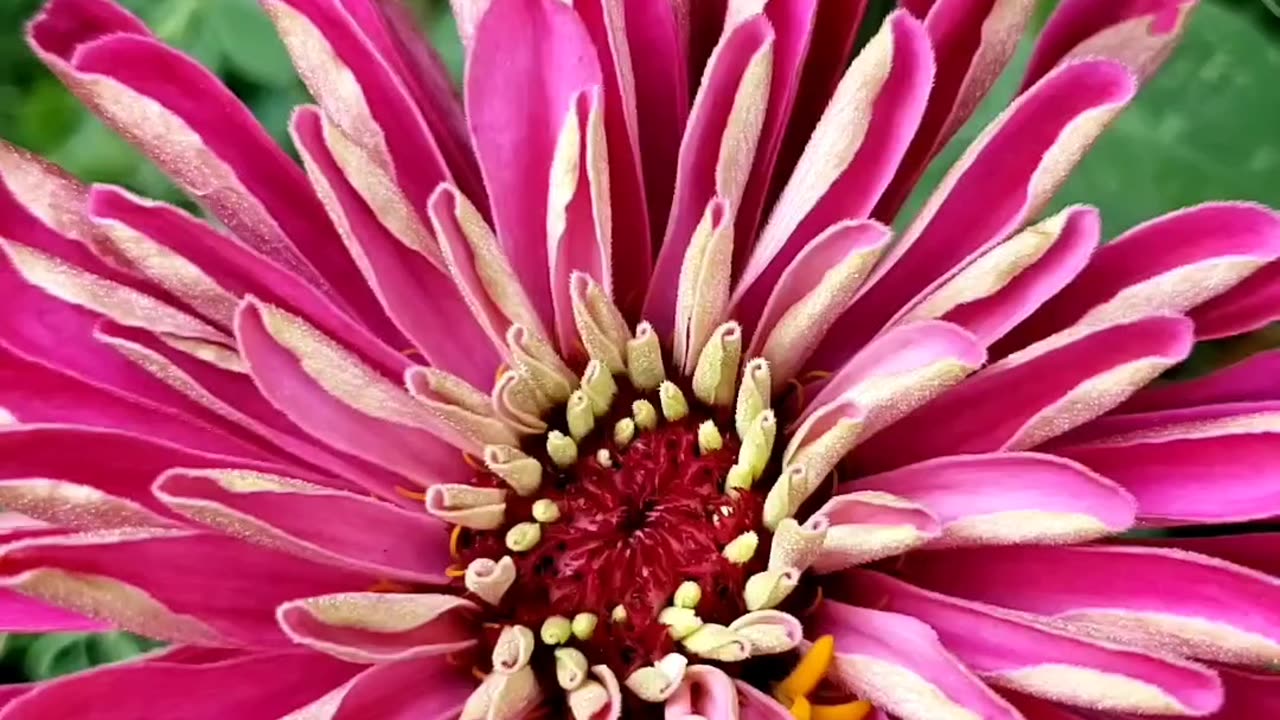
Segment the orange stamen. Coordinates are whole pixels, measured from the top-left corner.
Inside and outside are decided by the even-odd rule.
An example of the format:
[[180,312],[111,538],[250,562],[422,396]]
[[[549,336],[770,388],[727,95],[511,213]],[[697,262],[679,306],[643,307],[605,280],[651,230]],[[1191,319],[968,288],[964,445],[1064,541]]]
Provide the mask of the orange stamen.
[[483,672],[477,667],[473,666],[471,669],[471,673],[476,680],[482,682],[487,678],[487,673]]
[[463,453],[462,456],[465,462],[469,467],[478,472],[487,472],[487,468],[480,465],[476,459],[467,453]]
[[445,576],[452,578],[459,578],[464,577],[467,569],[456,566],[451,566],[445,569]]
[[463,527],[460,525],[454,527],[450,535],[449,546],[451,557],[456,560],[458,557],[458,544]]
[[827,635],[818,639],[797,665],[790,675],[777,686],[774,696],[787,707],[795,720],[862,720],[874,709],[869,702],[862,700],[836,705],[814,705],[806,697],[811,694],[825,677],[835,657],[834,636]]
[[425,493],[420,491],[416,491],[400,486],[395,486],[394,488],[395,492],[403,497],[420,502],[425,502]]
[[406,356],[411,357],[415,355],[420,356],[424,356],[418,349],[414,348],[408,348],[400,351],[402,355]]

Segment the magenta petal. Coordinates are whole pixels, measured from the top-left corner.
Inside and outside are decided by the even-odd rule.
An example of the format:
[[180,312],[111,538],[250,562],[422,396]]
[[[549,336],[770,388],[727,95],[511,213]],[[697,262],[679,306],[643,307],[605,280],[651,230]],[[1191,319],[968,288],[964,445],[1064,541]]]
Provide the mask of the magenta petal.
[[1223,697],[1222,685],[1215,673],[1203,667],[1105,643],[1095,642],[1037,624],[1034,620],[989,606],[928,592],[882,574],[856,570],[840,575],[830,597],[859,605],[869,605],[923,620],[937,633],[943,645],[990,684],[1097,711],[1200,716],[1219,708]]
[[[416,402],[405,391],[350,365],[348,360],[334,354],[301,358],[280,342],[279,334],[293,332],[280,326],[273,330],[264,313],[279,314],[255,303],[245,303],[238,314],[237,335],[251,374],[263,393],[294,422],[317,438],[336,448],[401,474],[421,485],[465,479],[471,475],[460,453],[421,427],[374,416],[364,404],[368,390],[358,385],[376,382],[403,406],[413,406]],[[339,398],[319,380],[332,383],[346,372],[362,376],[355,387],[347,385],[346,398]],[[386,500],[398,497],[390,486],[377,490]],[[305,329],[295,337],[316,340]],[[417,412],[426,415],[425,408],[416,408]]]
[[1257,532],[1213,537],[1179,538],[1160,538],[1153,540],[1148,544],[1172,547],[1218,558],[1276,577],[1280,577],[1280,532]]
[[858,457],[859,467],[882,469],[940,455],[1030,448],[1085,422],[1119,404],[1139,387],[1188,355],[1192,342],[1190,321],[1175,317],[1152,317],[1140,321],[1093,330],[1070,331],[987,368],[863,444]]
[[210,469],[206,471],[177,469],[166,472],[154,485],[155,495],[175,512],[238,537],[324,563],[397,580],[445,584],[444,570],[450,563],[448,529],[420,511],[403,510],[368,497],[313,485],[293,478],[241,470]]
[[101,386],[83,381],[12,353],[0,345],[0,406],[7,414],[24,423],[49,423],[111,429],[162,440],[182,446],[229,457],[252,458],[260,461],[269,457],[263,450],[204,421],[167,405],[128,396]]
[[1041,307],[1001,345],[1009,351],[1063,329],[1078,321],[1115,321],[1147,314],[1186,312],[1233,287],[1264,264],[1280,257],[1280,214],[1260,206],[1240,203],[1212,203],[1178,211],[1142,224],[1100,248],[1083,271],[1069,285]]
[[242,243],[238,238],[221,233],[203,222],[170,205],[136,196],[123,189],[110,186],[96,186],[89,192],[87,211],[94,221],[115,223],[131,229],[189,260],[229,293],[238,297],[252,295],[299,313],[361,353],[371,361],[392,366],[402,361],[396,348],[390,348],[295,273]]
[[984,720],[1022,720],[1015,710],[988,688],[940,643],[937,634],[924,623],[910,616],[851,606],[835,600],[821,604],[811,617],[807,629],[812,637],[829,634],[835,637],[836,659],[830,672],[831,679],[839,685],[852,689],[879,708],[903,720],[936,720],[941,717],[980,717]]
[[763,212],[775,185],[775,164],[788,128],[815,26],[820,0],[770,0],[763,4],[763,15],[767,18],[775,33],[772,75],[767,108],[750,177],[744,189],[735,227],[735,267],[741,267],[748,255]]
[[830,367],[880,329],[893,314],[919,292],[969,258],[1006,237],[1042,208],[1095,136],[1135,93],[1135,80],[1124,66],[1107,61],[1082,61],[1058,69],[1016,100],[981,136],[951,170],[896,247],[894,255],[886,259],[877,281],[837,324],[832,337],[816,355],[812,365],[819,369]]
[[[627,41],[630,51],[630,65],[634,78],[635,111],[638,127],[637,134],[651,234],[662,229],[669,214],[676,171],[678,150],[691,102],[687,39],[687,17],[677,17],[680,11],[675,3],[623,2]],[[651,244],[661,238],[651,238]]]
[[4,585],[110,622],[113,626],[159,639],[206,645],[242,645],[252,647],[288,647],[291,643],[274,622],[274,610],[279,604],[293,599],[371,586],[375,576],[336,569],[220,535],[181,530],[115,530],[21,541],[0,546]]
[[1225,670],[1220,670],[1226,690],[1226,702],[1220,711],[1210,716],[1209,720],[1253,720],[1257,718],[1280,716],[1280,678],[1273,674],[1256,674]]
[[448,273],[420,249],[410,247],[390,233],[343,174],[325,141],[323,122],[315,108],[303,107],[294,115],[291,131],[310,172],[314,173],[314,183],[328,203],[349,252],[390,318],[431,364],[482,386],[492,381],[499,362],[493,345],[476,323]]
[[1146,524],[1161,525],[1229,523],[1280,517],[1280,486],[1273,480],[1280,472],[1280,413],[1255,413],[1252,406],[1243,405],[1238,412],[1212,420],[1200,419],[1155,427],[1147,430],[1087,442],[1081,445],[1054,448],[1055,453],[1075,460],[1117,482],[1137,498],[1139,516]]
[[1143,547],[992,547],[914,553],[896,574],[921,587],[958,597],[1044,616],[1055,627],[1113,642],[1219,662],[1264,666],[1280,658],[1280,580],[1213,558],[1182,551]]
[[[652,266],[653,252],[649,208],[642,170],[641,144],[646,130],[638,117],[650,115],[637,107],[637,66],[654,66],[641,72],[660,71],[665,64],[677,59],[677,55],[638,54],[635,40],[661,41],[664,33],[672,33],[673,10],[656,3],[622,2],[618,0],[591,0],[576,3],[575,8],[588,30],[597,49],[603,77],[603,116],[608,158],[610,215],[612,220],[612,282],[615,301],[625,313],[636,311],[643,300]],[[631,27],[627,17],[630,11],[644,14],[642,21],[656,21],[657,27]],[[674,103],[654,109],[653,122],[660,122],[663,110],[674,110]],[[678,135],[674,135],[666,152],[673,153],[678,144]],[[668,47],[666,53],[674,53],[674,47]],[[662,104],[660,97],[649,100]]]
[[1185,17],[1198,0],[1067,0],[1058,5],[1039,37],[1029,63],[1023,85],[1028,87],[1050,72],[1054,66],[1074,57],[1107,55],[1128,62],[1135,72],[1145,77],[1158,67],[1172,50],[1185,22]]
[[1255,273],[1230,290],[1194,309],[1190,314],[1197,326],[1197,336],[1202,339],[1212,339],[1241,334],[1259,329],[1280,318],[1280,262],[1273,262]]
[[220,426],[269,453],[282,464],[298,468],[294,473],[305,472],[307,478],[320,484],[341,487],[377,488],[395,480],[389,472],[354,457],[342,454],[316,440],[295,424],[263,396],[242,368],[231,370],[203,360],[171,346],[153,334],[107,323],[98,331],[98,337],[181,390],[220,420]]
[[[815,171],[814,163],[831,162],[827,157],[805,155],[783,191],[774,212],[747,260],[734,295],[749,320],[757,314],[784,270],[801,251],[829,226],[844,219],[860,219],[868,217],[897,168],[923,112],[935,68],[933,56],[923,26],[906,12],[892,14],[886,22],[892,56],[883,82],[871,101],[870,114],[862,140],[848,164],[830,186],[804,210],[803,216],[786,217],[780,212],[800,199],[807,179],[804,174]],[[812,153],[828,149],[806,144],[806,151]],[[791,188],[802,188],[794,196]]]
[[1064,226],[1057,240],[1043,255],[994,294],[956,307],[942,317],[973,332],[988,347],[1029,316],[1070,282],[1086,267],[1090,257],[1099,243],[1101,226],[1099,215],[1095,209],[1086,207],[1070,210]]
[[0,716],[4,720],[52,720],[56,718],[93,718],[97,720],[229,720],[276,720],[347,681],[361,668],[317,653],[281,652],[256,654],[209,664],[191,665],[166,662],[164,658],[108,666],[45,683],[6,706]]
[[761,691],[742,681],[734,681],[739,693],[739,720],[793,720],[794,716],[770,695]]
[[1280,400],[1280,349],[1258,354],[1194,380],[1156,384],[1143,389],[1117,410],[1124,413],[1138,413],[1232,403],[1242,403]]
[[923,119],[893,183],[873,215],[887,223],[892,221],[932,159],[966,122],[992,87],[1013,56],[1031,13],[1032,5],[1021,0],[939,0],[926,9],[919,2],[909,8],[924,19],[937,60],[938,70]]
[[108,630],[110,626],[104,623],[7,589],[0,589],[0,630],[7,633],[96,632]]
[[[439,183],[453,180],[434,130],[450,131],[437,117],[434,129],[416,101],[415,91],[423,88],[397,70],[406,69],[391,37],[387,36],[383,18],[369,0],[272,0],[264,3],[285,40],[301,76],[328,117],[381,167],[390,171],[413,210],[425,221],[426,199]],[[352,98],[335,76],[346,76],[358,90],[359,98]],[[472,162],[455,152],[451,155],[464,171],[473,171]]]
[[399,594],[364,592],[311,597],[284,603],[277,611],[278,620],[285,633],[296,642],[352,662],[385,663],[457,652],[477,644],[477,632],[473,616],[478,607],[461,597],[431,594]]
[[344,299],[376,318],[372,296],[353,279],[351,260],[331,251],[335,235],[300,169],[274,143],[243,104],[210,73],[185,56],[161,44],[143,29],[133,28],[126,34],[107,34],[104,29],[80,25],[72,36],[65,33],[82,0],[51,3],[31,27],[31,37],[37,51],[78,95],[175,178],[179,184],[250,245],[310,279],[330,285]]
[[935,515],[942,525],[942,535],[933,545],[1052,543],[1076,542],[1126,531],[1133,525],[1137,505],[1130,495],[1108,479],[1093,473],[1083,466],[1051,455],[1031,453],[1005,453],[986,455],[950,456],[922,462],[841,486],[840,491],[879,490],[916,502]]
[[547,327],[553,327],[546,238],[549,177],[553,153],[563,122],[579,93],[603,83],[596,50],[584,25],[572,8],[556,0],[495,0],[480,21],[469,60],[466,82],[466,101],[469,123],[492,204],[496,230],[516,272]]
[[[70,513],[62,514],[56,502],[43,502],[35,492],[31,498],[12,497],[6,488],[4,505],[9,509],[71,529],[89,530],[148,523],[159,527],[180,524],[180,519],[153,496],[150,488],[155,479],[170,467],[208,468],[244,465],[244,461],[205,453],[152,438],[109,430],[57,425],[19,425],[0,428],[0,479],[7,481],[59,481],[95,489],[131,507],[132,512],[119,516],[106,515],[75,517]],[[19,485],[12,490],[22,494]]]
[[[758,122],[753,127],[748,121],[758,121],[762,103],[768,103],[768,76],[761,73],[771,65],[775,34],[769,22],[759,15],[729,30],[717,46],[699,91],[681,142],[673,202],[644,307],[644,318],[653,324],[660,337],[668,337],[674,328],[680,271],[695,229],[709,203],[716,198],[725,198],[732,217],[736,215],[747,175],[739,173],[749,167],[755,152],[759,129]],[[744,87],[754,103],[741,108],[737,97]],[[720,149],[725,142],[733,144],[726,153]],[[732,121],[734,137],[727,138]]]
[[469,671],[444,658],[426,657],[369,667],[346,684],[308,707],[301,717],[312,720],[455,720],[478,683]]

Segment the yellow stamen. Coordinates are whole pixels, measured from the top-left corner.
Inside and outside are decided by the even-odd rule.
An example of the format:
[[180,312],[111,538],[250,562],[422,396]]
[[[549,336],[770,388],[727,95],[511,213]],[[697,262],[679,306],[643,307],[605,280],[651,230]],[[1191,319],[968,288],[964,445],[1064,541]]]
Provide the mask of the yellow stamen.
[[638,400],[632,403],[632,412],[636,427],[640,430],[653,430],[657,425],[657,412],[652,403],[646,400]]
[[744,565],[753,557],[758,547],[759,538],[756,532],[748,531],[738,536],[728,543],[722,552],[723,556],[731,562],[737,565]]
[[571,621],[567,618],[558,615],[547,618],[543,623],[540,630],[540,636],[543,642],[548,645],[560,645],[567,641],[571,634],[572,630]]
[[398,486],[394,486],[394,491],[401,496],[414,501],[425,502],[425,492],[416,491],[396,485]]
[[549,456],[554,464],[560,468],[566,468],[574,464],[578,458],[578,450],[576,442],[571,438],[558,431],[554,430],[547,434],[546,447]]
[[514,552],[526,552],[536,546],[541,539],[541,526],[535,522],[521,522],[509,529],[505,537],[505,544],[508,549]]
[[706,420],[698,426],[697,438],[700,452],[704,454],[720,450],[723,446],[723,437],[718,428],[713,420]]
[[580,389],[574,391],[570,396],[566,410],[567,425],[571,436],[575,441],[580,441],[593,430],[595,422],[595,416],[590,400],[584,391]]
[[664,381],[659,388],[659,398],[664,417],[671,422],[679,421],[688,415],[689,411],[688,403],[679,387],[669,381]]
[[624,447],[629,444],[635,435],[636,429],[636,424],[634,420],[630,418],[622,418],[615,423],[613,434],[614,443],[620,447]]
[[561,514],[560,510],[554,501],[546,498],[542,498],[535,502],[532,507],[532,514],[535,520],[541,523],[552,523],[559,519]]
[[580,640],[586,641],[590,639],[593,635],[598,623],[598,619],[596,615],[592,613],[583,612],[575,615],[571,622],[571,630],[574,636]]
[[611,621],[617,623],[622,623],[627,621],[628,617],[628,612],[623,605],[619,604],[612,609],[610,616]]
[[692,609],[696,608],[702,597],[701,587],[695,581],[685,581],[680,584],[674,594],[673,603],[675,607]]

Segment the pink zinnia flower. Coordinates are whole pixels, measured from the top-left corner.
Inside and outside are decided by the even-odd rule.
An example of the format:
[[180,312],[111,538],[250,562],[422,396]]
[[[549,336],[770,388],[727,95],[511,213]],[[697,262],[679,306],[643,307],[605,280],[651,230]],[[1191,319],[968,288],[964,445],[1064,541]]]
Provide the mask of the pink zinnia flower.
[[1240,531],[1280,514],[1280,353],[1267,353],[1200,380],[1142,388],[1188,356],[1195,340],[1247,332],[1280,317],[1280,218],[1257,205],[1212,203],[1158,218],[1101,247],[1098,212],[1085,206],[1040,214],[1075,162],[1171,48],[1191,3],[1177,0],[1066,0],[1042,35],[1022,93],[956,164],[919,216],[895,239],[887,226],[930,158],[960,125],[1009,59],[1033,4],[1028,0],[910,0],[844,69],[864,3],[851,0],[457,0],[469,60],[463,101],[399,7],[374,0],[263,0],[318,104],[297,110],[291,127],[302,168],[275,146],[230,92],[109,0],[53,0],[30,28],[33,48],[80,98],[158,163],[209,213],[205,220],[108,186],[88,187],[9,145],[0,152],[0,276],[7,305],[0,326],[0,505],[7,509],[0,548],[0,618],[11,631],[126,629],[172,644],[149,656],[34,686],[4,687],[1,719],[515,718],[857,718],[1035,720],[1146,716],[1280,718],[1280,535]]

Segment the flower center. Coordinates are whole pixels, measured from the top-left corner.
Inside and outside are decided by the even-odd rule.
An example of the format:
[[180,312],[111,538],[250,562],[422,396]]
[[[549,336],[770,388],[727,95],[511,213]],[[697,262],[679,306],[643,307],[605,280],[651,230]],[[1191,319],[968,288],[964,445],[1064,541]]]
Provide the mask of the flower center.
[[774,415],[765,407],[748,414],[727,404],[708,404],[669,380],[650,390],[637,390],[621,375],[605,381],[589,366],[580,390],[574,392],[563,409],[549,412],[547,434],[532,437],[519,448],[489,448],[470,485],[429,492],[428,508],[457,523],[453,544],[455,581],[484,607],[485,647],[493,662],[480,661],[480,672],[499,670],[507,646],[534,645],[514,652],[547,684],[573,689],[593,667],[605,666],[626,683],[629,707],[642,714],[656,710],[682,676],[687,663],[734,665],[738,674],[761,657],[791,651],[799,640],[798,623],[781,611],[811,605],[815,590],[797,587],[800,573],[774,570],[770,549],[773,536],[763,522],[765,498],[776,472]]
[[[727,473],[736,462],[741,441],[730,431],[715,448],[699,445],[699,426],[717,421],[710,409],[694,407],[686,417],[635,433],[627,443],[604,432],[593,432],[578,443],[579,458],[565,468],[544,457],[542,483],[536,493],[508,498],[504,525],[489,531],[466,531],[459,537],[459,563],[512,556],[516,570],[515,581],[488,618],[498,625],[518,624],[538,630],[552,617],[572,620],[588,614],[597,620],[591,635],[571,639],[592,664],[606,664],[622,677],[677,650],[679,643],[659,617],[661,609],[673,606],[678,589],[697,587],[696,613],[703,622],[727,625],[748,612],[743,595],[747,576],[764,568],[766,554],[761,547],[744,563],[726,557],[724,550],[738,537],[761,531],[762,494],[755,489],[726,492]],[[539,523],[539,541],[526,550],[512,552],[505,539],[515,526],[541,515],[555,519]],[[607,428],[629,418],[627,405],[617,405],[603,419]],[[478,486],[502,487],[502,479],[485,471],[474,480]]]

